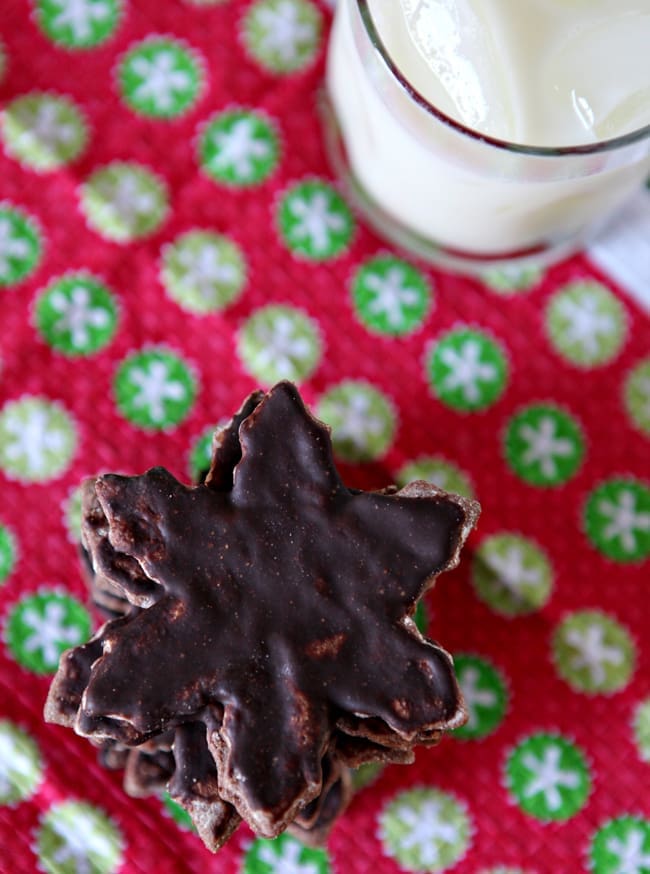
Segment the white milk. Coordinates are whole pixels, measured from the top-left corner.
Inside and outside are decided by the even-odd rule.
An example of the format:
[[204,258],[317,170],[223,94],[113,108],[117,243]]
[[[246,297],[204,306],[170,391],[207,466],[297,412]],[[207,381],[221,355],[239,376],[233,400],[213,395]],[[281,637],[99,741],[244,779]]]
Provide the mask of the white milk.
[[[386,50],[407,81],[432,105],[465,127],[494,138],[535,147],[586,146],[637,130],[650,122],[650,0],[369,0],[370,13]],[[619,205],[650,171],[648,140],[626,149],[588,155],[536,157],[496,148],[452,129],[416,104],[386,68],[369,41],[355,0],[339,0],[329,57],[328,87],[354,175],[379,207],[412,232],[451,248],[485,256],[554,244],[574,237],[595,219]]]

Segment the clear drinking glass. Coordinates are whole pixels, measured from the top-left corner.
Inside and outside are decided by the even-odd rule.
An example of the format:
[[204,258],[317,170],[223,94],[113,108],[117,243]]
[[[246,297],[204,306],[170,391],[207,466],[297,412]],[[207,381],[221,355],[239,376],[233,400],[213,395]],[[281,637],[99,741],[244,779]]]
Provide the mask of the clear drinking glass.
[[329,49],[325,109],[327,143],[339,176],[346,182],[350,198],[381,234],[421,257],[457,269],[474,272],[506,262],[547,264],[571,253],[638,187],[650,172],[650,125],[616,138],[574,147],[530,147],[484,136],[438,111],[408,82],[385,47],[366,0],[339,0]]

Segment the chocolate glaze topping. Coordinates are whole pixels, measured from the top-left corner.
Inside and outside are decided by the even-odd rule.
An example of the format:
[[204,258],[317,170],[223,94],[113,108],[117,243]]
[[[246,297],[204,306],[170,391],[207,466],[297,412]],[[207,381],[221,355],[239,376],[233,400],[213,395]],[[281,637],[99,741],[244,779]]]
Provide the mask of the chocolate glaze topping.
[[[68,654],[51,690],[45,715],[95,739],[110,738],[131,746],[188,723],[203,732],[215,767],[207,794],[230,804],[258,832],[271,837],[285,828],[323,790],[323,761],[329,750],[340,749],[338,761],[408,760],[413,743],[431,743],[444,730],[462,723],[464,714],[449,655],[419,634],[410,618],[420,597],[438,573],[457,563],[460,547],[479,514],[477,505],[420,482],[393,494],[373,494],[347,490],[334,467],[328,429],[308,414],[294,386],[283,382],[266,395],[255,393],[215,442],[214,462],[205,484],[188,489],[160,467],[138,477],[102,476],[95,482],[95,518],[84,528],[94,567],[119,584],[130,603],[144,608],[105,626],[93,642]],[[202,759],[202,775],[211,772]]]

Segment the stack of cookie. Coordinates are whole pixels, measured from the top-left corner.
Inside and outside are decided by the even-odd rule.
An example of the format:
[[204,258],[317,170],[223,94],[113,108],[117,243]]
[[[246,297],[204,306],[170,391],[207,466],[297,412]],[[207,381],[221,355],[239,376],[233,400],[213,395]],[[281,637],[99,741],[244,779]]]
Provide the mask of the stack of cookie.
[[135,477],[105,475],[85,487],[83,537],[92,565],[96,600],[114,615],[89,642],[65,653],[47,699],[46,719],[69,726],[98,745],[108,766],[124,767],[127,790],[141,795],[165,787],[191,816],[203,841],[214,851],[224,843],[243,818],[257,834],[272,838],[289,827],[306,841],[320,841],[349,798],[349,768],[368,762],[410,762],[415,744],[435,744],[444,732],[464,723],[465,714],[450,655],[419,633],[412,619],[418,601],[439,573],[457,564],[460,550],[479,513],[477,504],[418,481],[397,492],[369,493],[346,489],[335,469],[328,429],[309,414],[294,386],[283,382],[266,394],[254,393],[231,422],[216,432],[211,468],[203,484],[187,488],[161,467]]

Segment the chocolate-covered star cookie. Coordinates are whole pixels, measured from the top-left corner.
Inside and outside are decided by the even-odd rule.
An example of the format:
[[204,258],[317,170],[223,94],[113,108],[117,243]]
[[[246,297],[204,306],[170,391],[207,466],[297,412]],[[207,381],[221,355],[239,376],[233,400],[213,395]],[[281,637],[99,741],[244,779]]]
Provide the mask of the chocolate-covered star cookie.
[[390,495],[352,492],[343,485],[333,463],[328,430],[308,414],[295,388],[286,383],[253,400],[228,448],[233,458],[232,477],[213,467],[204,484],[188,489],[159,467],[139,477],[102,476],[95,483],[95,494],[106,521],[106,535],[89,544],[95,569],[121,570],[120,586],[137,611],[106,625],[90,645],[94,655],[76,713],[69,712],[70,664],[83,655],[83,646],[68,653],[53,684],[46,709],[47,719],[68,724],[88,737],[135,745],[186,723],[204,724],[209,751],[215,763],[218,792],[258,832],[269,837],[279,833],[322,792],[324,758],[332,748],[343,762],[347,743],[353,757],[356,743],[377,759],[409,755],[412,744],[434,742],[442,731],[462,724],[464,713],[449,655],[419,634],[411,618],[418,600],[438,573],[456,564],[462,544],[478,514],[477,505],[420,482]]

